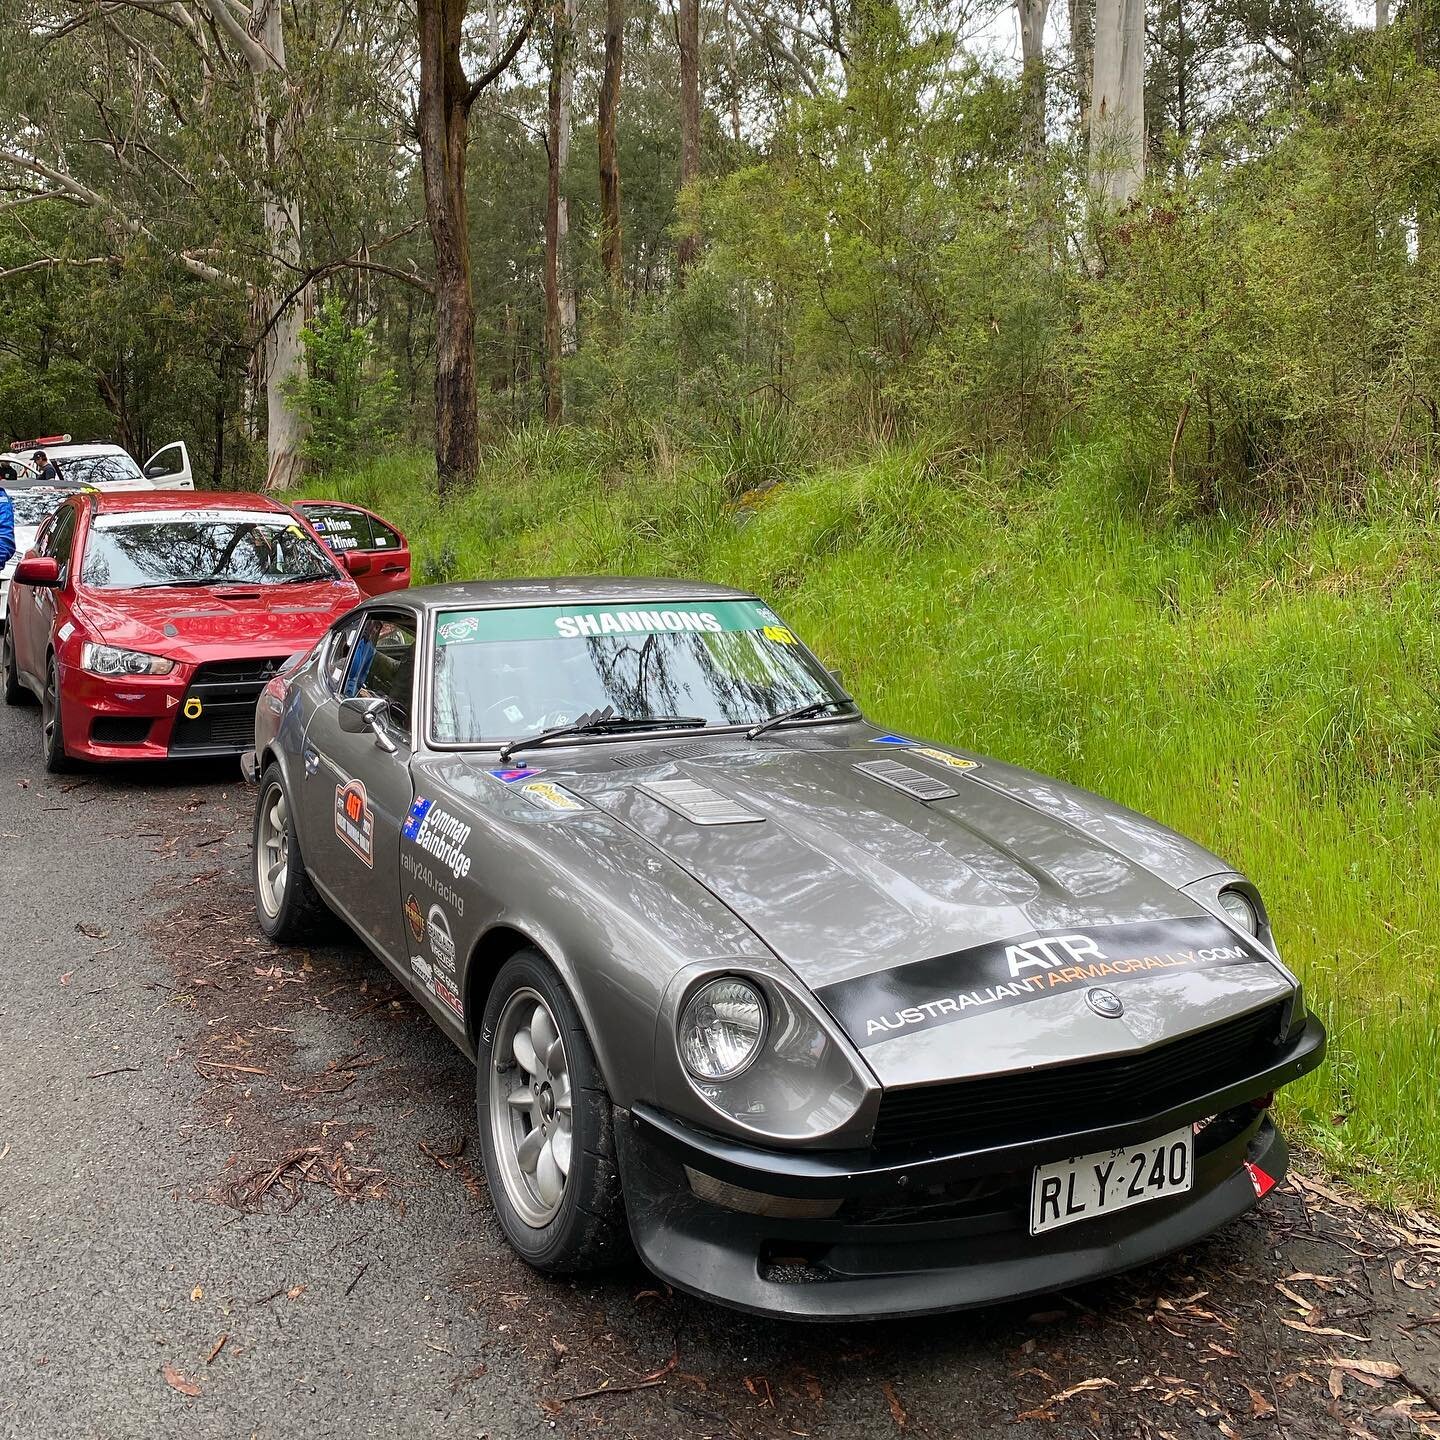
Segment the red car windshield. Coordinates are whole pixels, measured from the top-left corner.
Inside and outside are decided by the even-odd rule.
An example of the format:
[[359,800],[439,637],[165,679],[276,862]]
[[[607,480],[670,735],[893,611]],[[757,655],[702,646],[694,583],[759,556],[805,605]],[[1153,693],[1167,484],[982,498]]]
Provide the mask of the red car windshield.
[[325,581],[337,578],[338,572],[320,545],[287,515],[245,511],[208,511],[200,512],[121,513],[98,516],[90,529],[81,575],[82,584],[98,588],[123,589],[238,583],[264,585]]

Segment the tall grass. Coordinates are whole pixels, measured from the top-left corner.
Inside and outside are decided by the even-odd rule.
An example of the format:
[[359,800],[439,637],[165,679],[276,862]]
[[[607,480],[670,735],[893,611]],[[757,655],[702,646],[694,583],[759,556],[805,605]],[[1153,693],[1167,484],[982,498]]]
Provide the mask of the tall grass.
[[679,574],[739,584],[766,594],[833,665],[875,719],[1062,776],[1150,813],[1207,844],[1251,875],[1266,895],[1283,949],[1331,1030],[1330,1062],[1283,1101],[1292,1126],[1339,1171],[1379,1195],[1436,1201],[1440,1190],[1440,552],[1427,506],[1376,503],[1370,520],[1321,516],[1277,531],[1221,519],[1198,523],[1148,521],[1122,502],[1117,455],[1097,445],[1064,454],[1048,472],[1023,477],[925,445],[889,449],[734,500],[734,465],[723,455],[645,457],[629,474],[581,432],[527,432],[492,459],[474,492],[440,511],[426,464],[402,456],[327,487],[378,508],[408,530],[426,578],[577,573]]

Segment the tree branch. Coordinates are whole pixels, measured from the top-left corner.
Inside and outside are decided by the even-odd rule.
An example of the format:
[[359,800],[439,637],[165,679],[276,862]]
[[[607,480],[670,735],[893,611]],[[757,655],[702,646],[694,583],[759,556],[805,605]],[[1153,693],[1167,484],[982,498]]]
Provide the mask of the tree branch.
[[55,169],[43,161],[0,147],[0,162],[7,162],[39,176],[86,205],[108,213],[132,236],[145,239],[176,258],[189,273],[208,282],[243,290],[248,287],[234,277],[187,254],[164,244],[147,226],[128,215],[112,200],[100,194],[65,172]]
[[464,108],[468,112],[483,91],[496,81],[511,65],[525,42],[544,4],[544,0],[531,0],[531,5],[519,29],[506,49],[467,89],[464,99]]
[[83,258],[57,257],[47,257],[0,271],[0,280],[4,280],[38,270],[72,266],[76,267],[100,265],[117,265],[121,263],[118,257],[108,256]]

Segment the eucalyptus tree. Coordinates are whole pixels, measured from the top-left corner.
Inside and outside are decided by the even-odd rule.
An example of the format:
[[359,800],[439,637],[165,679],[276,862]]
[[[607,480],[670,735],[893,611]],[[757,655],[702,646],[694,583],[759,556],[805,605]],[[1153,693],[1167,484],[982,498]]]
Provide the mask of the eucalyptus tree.
[[[264,403],[268,484],[288,485],[298,476],[303,432],[290,396],[303,358],[299,338],[315,277],[345,268],[388,269],[370,256],[385,240],[373,227],[388,216],[396,185],[394,78],[405,66],[401,27],[346,0],[321,0],[289,9],[272,0],[105,0],[10,0],[2,19],[9,42],[10,101],[0,114],[0,177],[28,186],[26,203],[74,205],[94,217],[83,255],[68,247],[35,254],[25,265],[57,268],[120,262],[135,254],[164,258],[175,275],[243,298],[250,318],[243,341],[253,353],[252,385]],[[425,284],[415,273],[395,272],[409,283]]]

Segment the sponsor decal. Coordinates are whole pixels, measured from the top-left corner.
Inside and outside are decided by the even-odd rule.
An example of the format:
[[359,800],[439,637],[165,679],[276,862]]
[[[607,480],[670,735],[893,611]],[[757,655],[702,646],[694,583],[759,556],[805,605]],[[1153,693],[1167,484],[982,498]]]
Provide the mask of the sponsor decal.
[[464,1007],[454,983],[437,974],[434,978],[434,992],[438,999],[442,1002],[453,1012],[457,1019],[464,1021]]
[[373,867],[374,818],[363,783],[357,779],[336,787],[334,825],[336,834],[345,845],[352,850],[367,867]]
[[312,518],[310,522],[316,533],[325,534],[329,522],[323,518]]
[[466,643],[475,639],[479,632],[480,624],[478,616],[472,615],[444,622],[438,627],[437,638],[442,645]]
[[783,644],[798,644],[794,635],[769,608],[754,601],[715,601],[699,606],[695,604],[662,608],[646,605],[527,606],[512,608],[446,612],[440,619],[436,633],[439,646],[521,640],[569,640],[666,634],[706,636],[727,633],[764,631],[770,640]]
[[449,870],[455,879],[461,879],[468,875],[472,859],[464,850],[473,828],[429,799],[418,798],[413,803],[402,828],[402,837],[412,842]]
[[326,537],[326,543],[332,550],[337,551],[359,549],[359,539],[352,536],[331,535]]
[[62,642],[67,641],[75,631],[75,627],[73,623],[68,620],[61,625],[57,631],[57,639]]
[[913,746],[916,742],[905,737],[893,734],[887,734],[872,738],[870,743],[895,746]]
[[572,812],[586,808],[582,802],[559,786],[549,782],[540,781],[523,785],[522,790],[529,800],[541,808],[553,811]]
[[175,707],[179,703],[177,698],[173,695],[166,694],[165,698],[165,702],[167,710]]
[[969,770],[978,768],[977,762],[957,756],[934,747],[918,746],[912,746],[913,753],[929,758],[956,770]]
[[430,907],[426,921],[425,931],[431,953],[438,966],[449,974],[453,980],[455,968],[455,945],[448,918],[440,905],[435,904]]
[[416,977],[430,994],[435,994],[435,979],[432,966],[421,957],[412,956],[410,962],[412,970]]
[[1095,928],[1086,932],[989,943],[946,956],[932,958],[816,989],[817,996],[862,1049],[897,1035],[913,1033],[1033,1001],[1047,995],[1100,986],[1109,991],[1128,982],[1161,975],[1267,961],[1258,946],[1207,916]]
[[513,784],[542,773],[541,769],[529,767],[509,767],[507,768],[492,768],[487,773],[492,777],[506,784]]
[[199,698],[191,696],[185,700],[182,713],[186,719],[194,720],[200,718],[203,712],[203,705]]
[[411,853],[405,851],[401,856],[401,870],[407,877],[436,895],[459,916],[464,916],[464,898],[447,883],[444,876],[436,876],[432,868]]
[[404,905],[404,913],[410,933],[417,944],[424,939],[426,926],[424,910],[415,896],[411,894],[407,898]]

